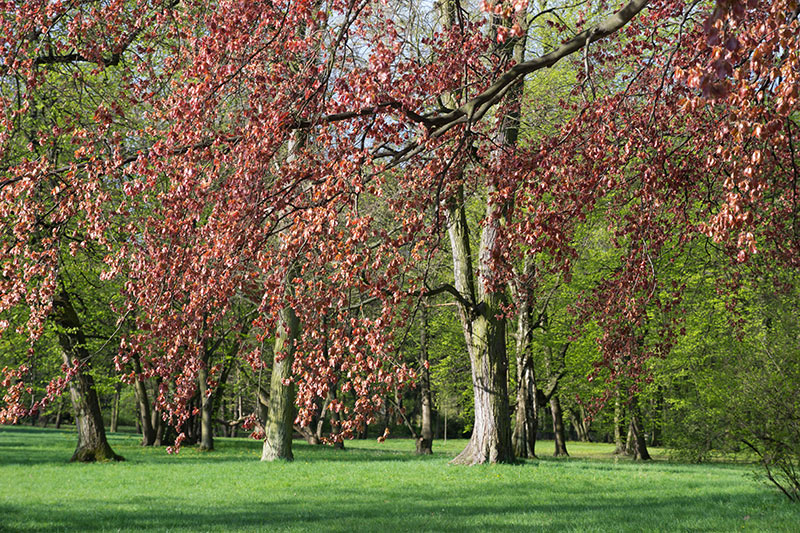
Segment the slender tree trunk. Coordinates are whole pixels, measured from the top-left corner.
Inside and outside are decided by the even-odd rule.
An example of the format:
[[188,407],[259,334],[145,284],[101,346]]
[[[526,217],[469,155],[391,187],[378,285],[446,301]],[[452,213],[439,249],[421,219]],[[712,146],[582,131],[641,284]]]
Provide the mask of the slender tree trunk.
[[[520,458],[536,458],[535,450],[536,438],[538,427],[537,406],[538,394],[537,385],[531,350],[533,329],[532,318],[532,304],[533,294],[523,286],[512,283],[510,285],[517,309],[516,355],[517,375],[517,392],[514,430],[512,436],[512,441],[515,455]],[[533,262],[527,261],[523,269],[522,284],[533,274]]]
[[66,291],[62,290],[54,300],[55,320],[58,326],[58,337],[65,365],[75,371],[75,377],[70,381],[69,388],[78,434],[78,444],[70,461],[92,462],[97,461],[119,461],[124,459],[115,453],[107,442],[103,420],[93,379],[90,372],[90,355],[86,349],[86,342],[81,323]]
[[419,437],[416,442],[416,450],[417,454],[432,454],[433,429],[431,392],[430,381],[430,375],[428,367],[428,316],[426,307],[422,304],[421,309],[420,350],[419,360],[420,364],[420,389],[421,411],[421,432]]
[[583,406],[579,406],[576,411],[570,410],[570,416],[573,424],[576,430],[577,435],[580,442],[590,442],[591,440],[589,432],[589,424],[586,423],[586,415]]
[[121,383],[117,382],[114,387],[115,391],[113,400],[111,417],[110,424],[110,431],[113,433],[117,432],[120,406]]
[[326,416],[328,416],[328,410],[333,396],[330,391],[329,391],[322,408],[320,412],[316,422],[316,426],[314,431],[315,439],[317,443],[321,443],[323,439],[324,424]]
[[[39,412],[37,411],[30,416],[30,423],[32,427],[35,427],[39,419]],[[35,402],[35,395],[32,395],[31,399],[31,403]]]
[[55,422],[55,428],[59,430],[62,422],[64,404],[63,397],[60,397],[58,401],[58,407]]
[[299,321],[293,309],[288,306],[281,311],[281,318],[274,349],[275,357],[271,380],[269,402],[261,461],[272,461],[278,459],[293,460],[292,445],[292,439],[294,412],[294,387],[291,381],[291,369],[296,341],[299,334]]
[[154,410],[153,413],[156,419],[155,422],[155,438],[152,445],[158,447],[164,445],[165,436],[165,432],[167,428],[166,424],[163,419],[159,416],[158,412]]
[[142,371],[140,359],[138,353],[134,353],[132,356],[136,378],[134,382],[134,391],[138,406],[139,416],[138,420],[140,425],[142,436],[141,446],[151,446],[155,444],[156,437],[156,433],[153,426],[154,410],[151,414],[151,409]]
[[614,417],[613,421],[614,427],[614,440],[615,446],[614,455],[621,455],[626,453],[626,447],[623,443],[622,438],[621,426],[622,422],[622,408],[620,398],[620,393],[618,390],[615,395],[614,410]]
[[551,414],[553,419],[554,443],[555,443],[554,456],[557,457],[569,455],[566,448],[566,442],[562,410],[558,394],[553,394],[550,399]]
[[640,416],[638,404],[638,400],[635,398],[631,400],[630,411],[629,439],[630,449],[630,455],[636,460],[650,460],[651,458],[648,451]]
[[209,395],[207,379],[208,379],[208,372],[207,367],[210,354],[206,353],[203,358],[204,362],[204,366],[199,371],[197,376],[200,395],[199,397],[201,430],[200,431],[200,442],[199,451],[214,451],[213,426],[213,398]]
[[512,436],[514,451],[517,457],[524,458],[536,458],[535,450],[536,438],[538,427],[537,409],[535,403],[537,393],[533,367],[531,358],[529,356],[518,362],[519,371],[517,397],[517,409],[515,415],[515,428]]
[[[334,409],[330,409],[330,421],[332,430],[339,427],[340,423],[340,416],[338,412]],[[334,441],[333,447],[336,449],[343,450],[345,447],[343,439],[339,438]],[[332,399],[335,400],[337,395],[336,388],[335,386],[331,388],[330,394]]]

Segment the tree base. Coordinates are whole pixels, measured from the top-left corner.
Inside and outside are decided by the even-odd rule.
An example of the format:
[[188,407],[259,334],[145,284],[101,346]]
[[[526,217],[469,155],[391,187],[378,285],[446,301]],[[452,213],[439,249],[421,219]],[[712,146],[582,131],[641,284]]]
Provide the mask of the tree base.
[[123,457],[117,454],[107,445],[95,448],[85,447],[78,447],[69,462],[82,462],[86,463],[93,462],[118,462],[126,460]]
[[450,462],[450,464],[471,466],[472,465],[489,463],[494,464],[498,463],[511,464],[516,462],[510,446],[506,449],[500,446],[497,442],[493,443],[487,438],[482,444],[477,442],[474,434],[463,451]]
[[265,440],[262,451],[261,461],[271,462],[276,460],[293,461],[293,455],[291,448],[287,449],[281,449],[281,448],[272,446],[268,440]]
[[421,437],[416,440],[416,453],[419,455],[432,455],[432,439],[425,439]]

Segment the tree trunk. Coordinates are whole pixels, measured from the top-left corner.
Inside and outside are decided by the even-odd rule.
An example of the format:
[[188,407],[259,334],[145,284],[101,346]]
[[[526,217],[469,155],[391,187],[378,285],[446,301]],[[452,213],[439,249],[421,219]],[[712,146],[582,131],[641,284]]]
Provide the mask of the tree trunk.
[[641,460],[643,461],[651,459],[647,447],[638,407],[638,400],[635,398],[631,400],[630,411],[629,441],[630,445],[630,450],[629,454],[636,460]]
[[[538,428],[537,406],[538,400],[538,393],[536,379],[531,350],[533,329],[532,318],[532,306],[533,294],[525,287],[512,282],[510,285],[517,309],[516,355],[517,375],[517,389],[515,419],[515,423],[512,440],[515,455],[520,458],[536,458],[535,452],[536,436]],[[533,273],[533,262],[526,261],[523,271],[522,280],[516,280],[523,284]]]
[[[454,263],[455,287],[461,296],[459,315],[470,357],[473,383],[475,420],[471,437],[467,446],[452,462],[458,464],[514,462],[508,396],[508,360],[506,345],[505,292],[494,285],[495,259],[501,255],[500,238],[502,222],[513,203],[513,199],[500,204],[491,201],[497,187],[490,182],[487,186],[487,201],[480,238],[477,277],[477,295],[469,243],[469,236],[464,204],[463,187],[459,188],[455,200],[448,205],[449,233]],[[518,139],[522,87],[520,83],[510,88],[507,98],[508,107],[499,130],[497,144],[504,150],[514,150]],[[524,60],[525,38],[511,38],[497,50],[498,54],[518,63]],[[439,8],[440,18],[446,28],[453,27],[459,6],[457,2],[443,0]],[[507,22],[495,18],[494,25]]]
[[156,438],[153,421],[155,410],[151,414],[151,409],[144,380],[140,359],[138,353],[133,353],[132,358],[136,375],[134,383],[134,390],[139,412],[139,420],[142,436],[141,446],[151,446],[155,444]]
[[261,461],[272,461],[278,459],[293,460],[292,445],[292,437],[294,413],[294,387],[291,381],[291,371],[296,341],[299,334],[299,321],[292,307],[288,306],[281,311],[281,318],[276,339],[274,351],[275,357],[271,379],[269,401]]
[[78,444],[70,461],[90,462],[97,461],[122,461],[122,457],[114,453],[107,441],[102,415],[93,379],[90,372],[91,357],[86,348],[86,341],[79,318],[66,291],[62,290],[54,300],[54,318],[58,327],[58,336],[64,362],[67,367],[75,370],[75,375],[69,384],[70,396],[72,403],[78,435]]
[[110,426],[110,431],[113,433],[117,432],[120,406],[121,383],[117,382],[114,387],[115,391],[113,400],[111,417]]
[[207,369],[209,354],[207,353],[203,357],[204,365],[199,371],[197,376],[200,395],[199,399],[201,419],[200,444],[199,451],[214,451],[213,428],[213,398],[209,395],[208,384],[208,369]]
[[515,427],[512,437],[515,455],[520,458],[536,458],[535,448],[538,425],[536,398],[536,385],[531,357],[529,356],[518,362],[519,373],[517,395],[517,403],[515,417]]
[[570,414],[572,422],[576,430],[579,442],[591,442],[589,431],[590,428],[586,421],[585,411],[583,406],[579,406],[576,411],[571,410]]
[[60,397],[58,401],[58,407],[55,422],[55,428],[59,430],[62,422],[63,410],[64,403],[63,398],[64,397]]
[[626,447],[623,443],[621,430],[622,416],[622,409],[619,390],[616,393],[614,405],[614,417],[613,421],[614,427],[613,429],[615,446],[614,455],[621,455],[626,453]]
[[558,394],[553,394],[550,399],[550,407],[553,420],[554,442],[555,446],[554,453],[554,457],[569,456],[566,447],[566,441],[563,420],[563,415]]
[[[273,461],[277,459],[293,461],[292,442],[294,411],[294,386],[291,380],[295,347],[300,334],[300,322],[294,310],[289,304],[280,311],[278,330],[274,348],[274,362],[270,385],[269,403],[265,425],[265,438],[262,451],[261,461]],[[287,147],[287,164],[296,158],[297,152],[306,142],[305,132],[295,131],[290,138]],[[292,289],[291,284],[294,277],[296,264],[287,271],[285,281],[285,289],[288,295]],[[305,27],[301,27],[297,33],[302,36],[305,32]]]
[[420,351],[419,359],[420,373],[421,427],[420,435],[416,442],[416,453],[428,455],[432,453],[433,430],[432,409],[432,404],[430,380],[430,375],[428,367],[428,320],[427,309],[423,303],[421,310]]
[[[330,421],[332,430],[340,426],[340,417],[339,413],[334,409],[330,409]],[[333,445],[334,449],[344,450],[345,446],[342,437],[335,440]],[[331,398],[335,400],[337,394],[335,386],[330,391]]]
[[481,303],[477,305],[468,230],[462,187],[448,207],[448,227],[454,264],[455,288],[464,300],[459,307],[459,315],[471,363],[474,399],[475,418],[471,438],[465,449],[452,461],[456,464],[475,464],[489,462],[513,462],[514,458],[512,447],[507,387],[507,358],[505,342],[505,318],[498,318],[504,295],[489,290],[488,279],[492,252],[495,247],[499,221],[494,215],[494,206],[487,206],[487,220],[481,237],[480,264],[485,275],[479,276]]

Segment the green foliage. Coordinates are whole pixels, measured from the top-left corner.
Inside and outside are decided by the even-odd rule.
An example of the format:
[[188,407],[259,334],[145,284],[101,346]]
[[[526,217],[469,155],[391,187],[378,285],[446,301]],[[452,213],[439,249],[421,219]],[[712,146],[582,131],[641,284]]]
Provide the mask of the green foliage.
[[459,435],[463,432],[470,431],[474,422],[474,403],[470,363],[461,326],[454,307],[434,308],[435,312],[430,312],[429,325],[429,353],[431,365],[431,374],[432,388],[435,393],[434,403],[441,419],[447,412],[448,418],[448,435]]
[[686,333],[661,371],[664,383],[670,383],[669,398],[673,419],[670,424],[670,444],[694,460],[703,460],[715,453],[737,453],[745,449],[757,455],[768,479],[791,499],[800,501],[800,399],[796,393],[800,388],[800,336],[800,318],[798,282],[793,273],[775,271],[769,276],[758,276],[742,286],[732,299],[723,299],[715,294],[712,287],[695,278],[694,299],[687,303]]

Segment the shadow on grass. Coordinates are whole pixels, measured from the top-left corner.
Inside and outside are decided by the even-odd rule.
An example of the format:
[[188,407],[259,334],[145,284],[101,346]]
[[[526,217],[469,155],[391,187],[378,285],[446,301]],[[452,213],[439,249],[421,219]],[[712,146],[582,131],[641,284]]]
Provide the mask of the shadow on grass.
[[[498,531],[529,531],[537,527],[549,530],[632,530],[696,530],[709,513],[720,507],[721,502],[711,495],[700,497],[616,497],[610,494],[599,495],[585,490],[572,495],[565,503],[536,503],[535,493],[527,493],[512,485],[507,487],[493,486],[504,498],[486,498],[486,490],[476,486],[462,488],[455,494],[444,495],[408,489],[371,491],[340,488],[331,488],[332,499],[320,494],[315,497],[292,498],[285,494],[254,494],[247,503],[216,505],[201,504],[187,496],[182,498],[155,493],[152,497],[134,497],[120,503],[106,499],[84,500],[80,508],[59,505],[43,509],[24,509],[6,505],[0,507],[0,516],[24,517],[13,531],[62,530],[78,531],[131,530],[205,530],[250,529],[272,531],[291,528],[312,531],[441,531],[445,532]],[[724,505],[747,509],[753,498],[743,495],[726,498]]]

